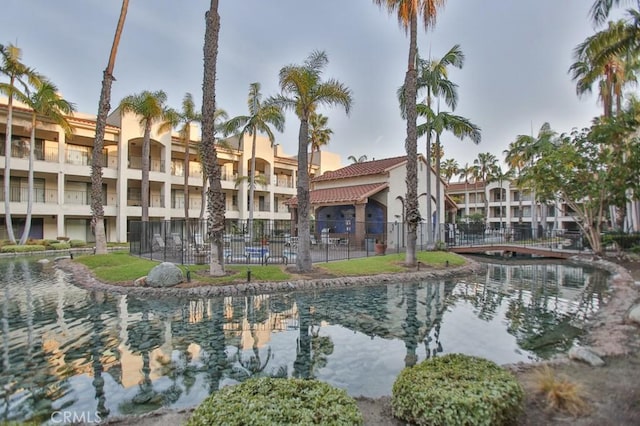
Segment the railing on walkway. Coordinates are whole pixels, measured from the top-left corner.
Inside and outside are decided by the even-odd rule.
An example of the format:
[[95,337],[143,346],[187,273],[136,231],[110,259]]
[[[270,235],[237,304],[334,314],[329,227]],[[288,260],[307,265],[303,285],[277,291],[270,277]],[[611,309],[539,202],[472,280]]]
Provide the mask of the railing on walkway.
[[442,228],[443,240],[447,247],[466,246],[512,246],[538,248],[544,248],[554,250],[584,250],[585,246],[582,233],[578,231],[554,230],[538,229],[535,233],[529,225],[523,226],[506,227],[501,229],[486,229],[482,226],[444,224]]

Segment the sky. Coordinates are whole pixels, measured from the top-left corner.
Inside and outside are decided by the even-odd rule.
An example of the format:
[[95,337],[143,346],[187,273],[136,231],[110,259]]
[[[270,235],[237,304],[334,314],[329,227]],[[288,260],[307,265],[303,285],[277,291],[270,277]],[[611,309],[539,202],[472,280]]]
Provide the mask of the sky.
[[[339,108],[318,110],[328,117],[333,136],[325,150],[341,154],[343,165],[349,164],[348,156],[376,159],[405,155],[406,125],[400,115],[396,92],[403,82],[408,56],[408,38],[395,18],[369,0],[220,0],[221,23],[216,86],[217,107],[225,109],[231,117],[248,114],[247,97],[250,83],[260,82],[264,98],[279,93],[278,72],[283,66],[302,63],[313,50],[325,51],[330,61],[322,77],[338,79],[352,90],[353,102],[349,115]],[[442,140],[446,158],[453,158],[462,166],[473,161],[482,152],[489,152],[504,160],[503,152],[519,134],[535,134],[545,121],[560,133],[587,126],[601,111],[596,94],[578,97],[568,72],[574,47],[596,31],[587,14],[593,0],[465,0],[449,0],[440,12],[435,27],[427,31],[420,26],[418,44],[421,57],[439,58],[457,43],[466,56],[463,69],[451,69],[449,78],[458,85],[459,102],[455,111],[482,128],[482,140],[479,145],[444,134]],[[0,43],[14,43],[23,50],[23,62],[49,77],[80,112],[96,115],[103,71],[106,66],[122,1],[118,0],[3,0],[0,22]],[[131,0],[114,70],[115,80],[112,90],[112,106],[116,106],[123,97],[146,90],[167,92],[169,105],[179,110],[184,93],[191,92],[200,109],[202,94],[204,15],[210,4],[205,0]],[[276,133],[276,140],[287,154],[296,155],[299,120],[289,111],[284,133]],[[425,153],[425,139],[418,141],[418,152]]]

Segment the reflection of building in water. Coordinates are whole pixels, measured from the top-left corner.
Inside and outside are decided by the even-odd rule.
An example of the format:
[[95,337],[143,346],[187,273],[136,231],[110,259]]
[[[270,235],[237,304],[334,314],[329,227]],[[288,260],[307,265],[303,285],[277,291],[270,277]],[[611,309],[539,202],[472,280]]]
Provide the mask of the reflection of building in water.
[[566,314],[584,311],[585,315],[598,309],[601,303],[599,293],[594,291],[607,280],[601,271],[584,269],[581,267],[568,264],[547,263],[527,264],[491,264],[487,265],[485,277],[477,282],[457,289],[456,294],[463,292],[467,295],[489,292],[497,294],[510,295],[519,292],[525,303],[530,303],[540,298],[553,301],[553,310],[559,314]]
[[293,301],[287,304],[278,303],[272,304],[272,300],[281,298],[281,296],[264,294],[255,296],[237,297],[225,297],[224,302],[225,321],[224,328],[226,338],[232,342],[237,340],[241,348],[262,347],[270,341],[272,333],[284,331],[297,326],[297,307]]

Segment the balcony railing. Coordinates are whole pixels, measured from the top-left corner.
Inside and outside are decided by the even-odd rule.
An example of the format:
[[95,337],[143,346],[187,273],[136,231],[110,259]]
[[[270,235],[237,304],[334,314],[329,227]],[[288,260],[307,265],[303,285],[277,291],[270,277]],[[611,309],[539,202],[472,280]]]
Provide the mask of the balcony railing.
[[236,173],[230,173],[222,172],[221,176],[221,180],[235,182],[238,176],[238,174]]
[[76,191],[64,190],[64,200],[65,204],[86,205],[90,205],[91,197],[89,191]]
[[[171,208],[178,209],[184,209],[184,199],[180,198],[176,199],[171,200]],[[189,202],[189,209],[200,209],[202,204],[200,198],[192,198]]]
[[[159,160],[151,159],[149,165],[150,163],[150,171],[157,172],[165,172],[165,164],[164,160]],[[128,167],[131,169],[142,170],[142,157],[129,157],[129,163]]]
[[293,177],[289,176],[277,176],[275,179],[275,185],[279,187],[293,188],[294,186]]
[[[48,189],[35,188],[33,194],[33,202],[36,203],[57,204],[57,190],[53,189],[47,190]],[[10,201],[18,203],[27,203],[28,199],[28,188],[18,188],[14,187],[10,189]],[[4,192],[0,192],[0,201],[5,201]]]
[[[92,153],[84,150],[71,149],[65,149],[65,163],[75,165],[88,166],[92,164]],[[103,153],[102,158],[102,165],[107,167],[108,163],[108,157],[107,153]],[[57,152],[55,161],[57,162]]]

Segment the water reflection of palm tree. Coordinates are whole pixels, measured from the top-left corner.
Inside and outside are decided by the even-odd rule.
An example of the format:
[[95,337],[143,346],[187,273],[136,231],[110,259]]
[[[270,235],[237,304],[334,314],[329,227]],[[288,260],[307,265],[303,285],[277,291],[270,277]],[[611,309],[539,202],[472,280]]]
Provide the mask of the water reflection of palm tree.
[[312,378],[312,364],[311,357],[312,353],[311,342],[311,336],[309,332],[311,325],[311,307],[308,301],[302,296],[298,296],[296,299],[299,321],[299,337],[297,342],[296,357],[293,367],[293,377],[308,379]]
[[[120,405],[120,411],[125,414],[129,414],[141,411],[147,411],[162,407],[164,397],[154,389],[150,375],[151,371],[150,362],[150,353],[162,344],[162,333],[149,318],[149,308],[144,301],[140,301],[140,307],[142,314],[141,320],[128,326],[128,344],[132,353],[141,355],[143,363],[142,371],[143,377],[139,385],[139,390],[130,402],[126,402]],[[130,307],[135,305],[136,300],[132,299]]]
[[311,361],[312,365],[312,372],[314,376],[317,371],[318,370],[325,367],[328,362],[328,356],[332,354],[334,350],[334,344],[330,336],[319,336],[320,328],[319,324],[316,328],[313,324],[311,327],[311,345],[313,352]]
[[[236,360],[242,369],[234,369],[234,377],[238,380],[244,380],[251,377],[262,376],[269,362],[272,358],[272,351],[271,346],[267,347],[267,356],[262,363],[259,347],[259,338],[257,332],[257,324],[266,322],[268,319],[268,314],[265,303],[260,303],[264,297],[262,296],[252,296],[245,298],[245,317],[249,325],[249,329],[252,340],[252,354],[247,358],[243,357],[242,339],[237,345]],[[268,374],[272,377],[287,377],[287,368],[284,366],[278,369],[274,374]]]
[[213,393],[219,389],[224,372],[230,369],[230,361],[227,356],[225,349],[226,347],[224,329],[224,299],[208,299],[209,313],[208,320],[203,320],[203,324],[206,328],[205,341],[200,344],[206,355],[204,362],[204,366],[207,376],[207,380],[209,387],[209,393]]
[[91,325],[91,362],[93,373],[93,379],[92,384],[95,390],[95,397],[97,401],[96,413],[102,418],[106,418],[110,412],[106,407],[106,396],[104,390],[104,380],[102,376],[104,369],[101,358],[104,348],[102,335],[105,327],[100,318],[102,309],[101,305],[103,304],[105,296],[103,292],[93,291],[90,294],[89,318]]
[[414,283],[407,285],[408,289],[404,286],[404,292],[406,303],[406,312],[407,314],[405,322],[401,325],[404,331],[404,340],[406,349],[405,366],[408,367],[415,365],[417,361],[417,356],[416,351],[418,344],[418,336],[421,324],[417,317],[417,296],[418,284]]

